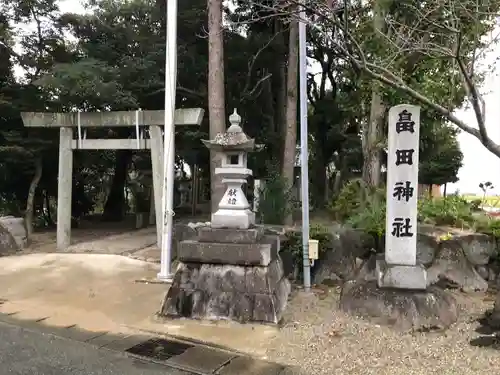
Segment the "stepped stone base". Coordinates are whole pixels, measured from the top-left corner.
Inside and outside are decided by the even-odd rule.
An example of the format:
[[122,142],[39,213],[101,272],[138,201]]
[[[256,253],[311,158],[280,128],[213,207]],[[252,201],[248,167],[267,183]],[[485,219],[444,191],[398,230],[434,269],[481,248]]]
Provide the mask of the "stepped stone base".
[[[215,229],[220,239],[242,240],[247,243],[221,242],[214,243],[193,241],[183,241],[180,245],[181,262],[176,273],[172,284],[161,308],[160,315],[168,317],[181,317],[212,320],[233,320],[244,323],[249,322],[278,323],[285,309],[290,291],[290,283],[284,275],[282,260],[277,254],[278,238],[274,236],[274,241],[268,236],[262,236],[262,232],[246,234],[232,232],[225,237],[221,235],[221,229]],[[207,228],[204,228],[198,238],[208,239],[217,238],[215,234],[207,234]]]
[[[182,262],[187,263],[199,263],[220,264],[245,265],[268,266],[277,256],[278,251],[277,246],[277,241],[272,241],[257,243],[242,244],[240,243],[218,243],[200,242],[196,240],[187,240],[180,243],[178,259]],[[267,240],[264,237],[263,241]]]

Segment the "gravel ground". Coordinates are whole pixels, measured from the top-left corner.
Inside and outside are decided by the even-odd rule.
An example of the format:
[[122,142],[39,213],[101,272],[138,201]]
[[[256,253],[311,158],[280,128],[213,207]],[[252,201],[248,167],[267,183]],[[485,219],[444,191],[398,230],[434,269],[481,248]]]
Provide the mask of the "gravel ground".
[[493,304],[492,295],[464,295],[460,293],[454,293],[460,305],[461,311],[459,322],[444,332],[416,333],[400,333],[345,314],[338,310],[339,288],[315,290],[313,295],[295,291],[284,319],[284,325],[279,335],[269,344],[268,359],[275,361],[301,367],[306,374],[352,375],[377,374],[406,375],[417,374],[462,375],[496,373],[500,373],[500,351],[490,348],[472,347],[468,341],[481,335],[474,331],[480,325],[477,321]]

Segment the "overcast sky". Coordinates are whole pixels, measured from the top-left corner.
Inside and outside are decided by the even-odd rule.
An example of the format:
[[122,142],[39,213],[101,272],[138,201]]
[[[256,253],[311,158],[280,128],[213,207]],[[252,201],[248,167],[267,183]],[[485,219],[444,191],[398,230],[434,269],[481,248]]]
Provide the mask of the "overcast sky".
[[82,5],[83,2],[80,0],[61,0],[60,3],[60,9],[62,13],[71,12],[80,13],[84,12],[84,8]]
[[[459,182],[455,184],[449,184],[448,188],[448,192],[452,192],[458,189],[462,193],[479,193],[481,192],[478,186],[479,182],[491,181],[495,187],[491,194],[500,194],[500,159],[489,152],[483,147],[477,139],[468,134],[463,133],[459,135],[460,146],[464,155],[464,164],[459,173]],[[487,78],[482,92],[488,93],[484,96],[486,106],[486,122],[488,131],[490,135],[495,142],[500,142],[500,79],[497,73],[492,73]],[[83,12],[82,0],[63,0],[60,2],[61,12]],[[460,118],[469,124],[476,125],[473,110],[467,110],[458,112]],[[496,59],[500,57],[500,45],[485,56],[486,63],[494,63]]]
[[[449,184],[448,191],[452,192],[457,189],[462,193],[482,193],[478,186],[480,182],[492,181],[494,188],[489,194],[496,195],[500,194],[500,159],[485,149],[483,145],[474,137],[464,132],[459,135],[460,146],[464,155],[464,164],[459,173],[459,181],[455,184]],[[498,69],[494,69],[494,71],[489,73],[486,78],[481,91],[485,102],[486,123],[487,131],[491,139],[496,143],[500,143],[500,77],[498,73]],[[482,66],[497,66],[497,61],[500,57],[500,44],[496,42],[490,46],[490,50],[485,55],[481,63]],[[469,125],[477,127],[473,109],[465,110],[457,111],[457,115]],[[497,35],[500,31],[500,27],[497,26],[488,39],[498,39]]]

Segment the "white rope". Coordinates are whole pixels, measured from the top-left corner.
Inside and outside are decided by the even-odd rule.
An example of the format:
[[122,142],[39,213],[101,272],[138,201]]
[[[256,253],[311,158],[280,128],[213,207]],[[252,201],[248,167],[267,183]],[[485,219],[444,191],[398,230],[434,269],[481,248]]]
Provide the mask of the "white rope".
[[140,136],[139,119],[139,112],[141,111],[140,107],[139,109],[135,111],[135,123],[136,133],[137,149],[140,149]]
[[78,146],[80,150],[82,147],[82,140],[81,123],[81,114],[79,109],[78,112],[77,116],[78,138]]
[[165,214],[166,212],[166,216],[167,215],[174,217],[175,216],[175,212],[174,211],[166,210]]

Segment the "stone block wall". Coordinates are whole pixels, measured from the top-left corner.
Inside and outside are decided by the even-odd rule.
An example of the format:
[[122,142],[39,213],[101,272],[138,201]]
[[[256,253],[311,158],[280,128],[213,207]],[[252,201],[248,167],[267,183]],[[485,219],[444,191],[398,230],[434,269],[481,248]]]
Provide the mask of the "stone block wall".
[[[467,292],[478,291],[485,291],[488,287],[488,282],[493,282],[498,278],[500,282],[500,264],[495,256],[499,253],[500,247],[495,238],[485,234],[448,228],[441,228],[428,225],[419,225],[417,241],[417,263],[423,265],[427,270],[429,285],[437,284],[447,287],[457,288]],[[318,284],[340,283],[357,278],[376,280],[375,265],[376,251],[372,243],[368,241],[363,233],[343,226],[339,226],[332,230],[332,239],[329,251],[322,253],[312,269],[313,283]]]

